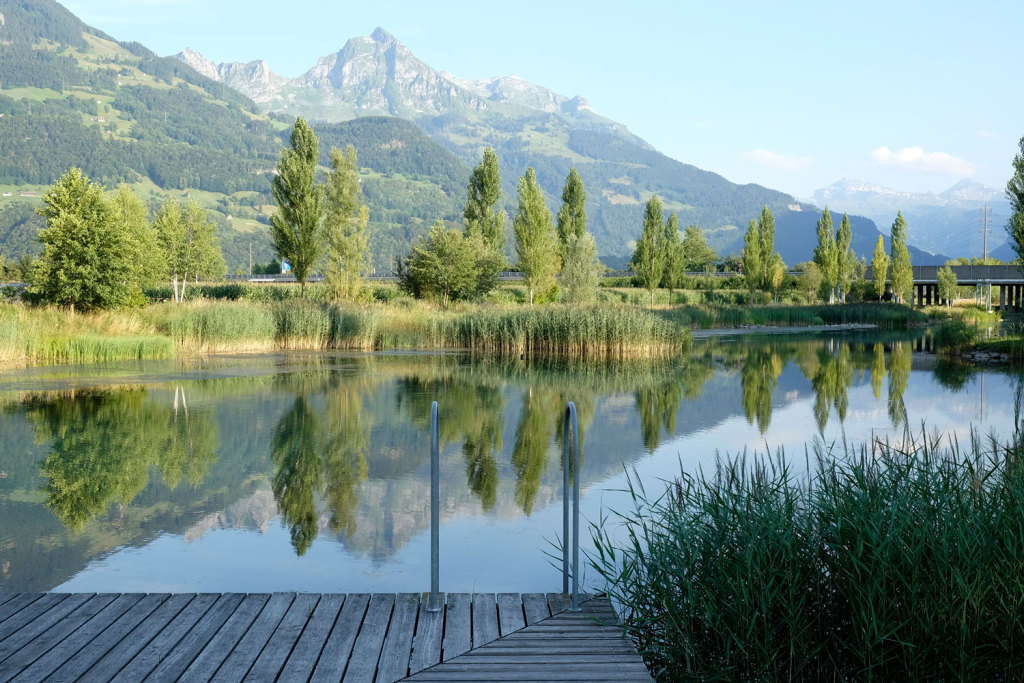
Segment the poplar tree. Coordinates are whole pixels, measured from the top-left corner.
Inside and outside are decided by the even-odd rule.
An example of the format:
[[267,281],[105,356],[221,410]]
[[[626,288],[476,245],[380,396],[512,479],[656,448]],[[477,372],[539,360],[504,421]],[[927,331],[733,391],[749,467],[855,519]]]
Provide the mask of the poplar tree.
[[581,238],[586,232],[587,222],[585,206],[587,195],[581,178],[573,166],[567,177],[562,194],[562,205],[557,214],[557,230],[560,243],[564,247],[568,237],[572,233]]
[[909,252],[906,245],[906,223],[900,210],[891,228],[890,258],[891,262],[891,275],[890,280],[893,292],[898,302],[902,303],[911,301],[913,282],[913,272]]
[[856,257],[851,247],[852,237],[852,230],[849,219],[848,214],[844,213],[839,229],[837,230],[835,243],[837,255],[837,285],[840,289],[840,300],[844,301],[849,291],[853,277],[853,272],[856,261]]
[[1019,141],[1020,152],[1015,155],[1012,163],[1014,171],[1013,175],[1007,183],[1006,190],[1006,196],[1011,208],[1011,214],[1006,227],[1010,244],[1017,255],[1018,262],[1024,266],[1024,136]]
[[817,234],[818,242],[813,253],[813,261],[818,267],[829,290],[829,304],[834,302],[835,288],[839,280],[839,266],[838,251],[833,230],[833,222],[827,205],[823,211],[822,215],[817,222]]
[[777,274],[781,267],[784,272],[784,264],[782,264],[781,256],[776,252],[774,243],[775,223],[773,214],[766,204],[760,215],[758,222],[759,243],[762,272],[761,279],[761,287],[766,290],[775,288],[772,283],[776,280],[782,280]]
[[504,252],[506,241],[504,225],[505,213],[497,208],[501,195],[499,166],[497,156],[489,146],[484,152],[481,162],[471,173],[463,215],[464,221],[464,234],[468,238],[478,235],[489,251],[486,257],[479,260],[480,271],[475,292],[480,295],[485,294],[497,285],[498,277],[507,264]]
[[885,250],[883,235],[879,235],[877,240],[872,259],[873,283],[876,294],[879,300],[884,296],[889,264],[889,257]]
[[321,225],[323,214],[323,189],[315,180],[319,156],[319,142],[314,132],[302,117],[298,117],[290,137],[290,148],[283,148],[277,167],[278,172],[273,179],[271,191],[278,208],[271,217],[272,223],[270,233],[276,252],[280,259],[287,260],[296,279],[300,284],[301,297],[305,298],[305,288],[308,277],[320,259],[323,251],[323,236]]
[[30,290],[47,302],[75,311],[119,307],[140,300],[141,294],[136,267],[132,262],[135,253],[127,230],[116,220],[102,185],[93,182],[77,168],[70,168],[42,197],[43,205],[36,210],[46,219],[46,227],[38,233],[44,249],[31,276]]
[[645,206],[643,221],[643,231],[635,249],[631,262],[632,268],[650,294],[652,307],[654,302],[654,292],[660,283],[664,273],[664,239],[665,227],[662,204],[657,195],[652,195]]
[[570,232],[564,246],[565,253],[561,275],[560,285],[563,300],[567,303],[576,304],[591,303],[595,297],[601,272],[603,268],[598,259],[596,243],[591,233],[584,232],[581,236]]
[[761,260],[760,239],[756,221],[751,219],[748,224],[748,228],[744,236],[744,246],[741,263],[744,277],[750,293],[751,303],[753,303],[753,293],[761,287],[761,275],[762,271]]
[[669,216],[665,224],[665,229],[663,241],[663,275],[660,284],[669,290],[669,304],[671,305],[674,290],[681,284],[686,269],[685,256],[679,234],[679,223],[677,214],[674,210]]
[[544,201],[543,192],[537,182],[535,170],[530,166],[519,182],[518,190],[519,202],[514,224],[519,269],[523,272],[524,280],[529,292],[529,303],[533,304],[535,291],[547,291],[555,287],[555,277],[558,267],[558,242],[551,214]]
[[356,299],[361,291],[364,277],[370,267],[370,256],[368,234],[369,210],[362,202],[362,192],[358,175],[357,153],[353,145],[348,145],[344,152],[337,148],[330,149],[331,169],[328,175],[324,199],[324,219],[323,224],[325,247],[324,278],[333,299]]

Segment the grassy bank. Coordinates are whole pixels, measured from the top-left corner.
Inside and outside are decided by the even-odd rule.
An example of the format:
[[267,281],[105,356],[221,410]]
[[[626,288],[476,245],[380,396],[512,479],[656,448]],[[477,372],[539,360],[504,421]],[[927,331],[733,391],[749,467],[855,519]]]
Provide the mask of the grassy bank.
[[1020,445],[974,439],[968,448],[940,447],[937,438],[901,446],[876,442],[839,453],[817,451],[808,474],[794,474],[784,457],[722,460],[714,475],[682,473],[664,494],[651,495],[634,485],[635,510],[622,516],[627,531],[621,544],[609,536],[607,519],[593,529],[597,550],[591,561],[623,608],[623,615],[654,671],[664,671],[660,680],[1019,680],[1024,674],[1024,455]]

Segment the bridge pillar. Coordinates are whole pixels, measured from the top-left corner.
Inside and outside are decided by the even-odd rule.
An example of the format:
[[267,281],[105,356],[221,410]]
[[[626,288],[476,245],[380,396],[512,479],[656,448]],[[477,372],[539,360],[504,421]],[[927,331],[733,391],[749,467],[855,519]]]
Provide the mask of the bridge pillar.
[[[1007,299],[1010,299],[1007,295],[1006,287],[999,287],[999,311],[1005,311],[1006,309]],[[987,285],[990,287],[993,285]]]

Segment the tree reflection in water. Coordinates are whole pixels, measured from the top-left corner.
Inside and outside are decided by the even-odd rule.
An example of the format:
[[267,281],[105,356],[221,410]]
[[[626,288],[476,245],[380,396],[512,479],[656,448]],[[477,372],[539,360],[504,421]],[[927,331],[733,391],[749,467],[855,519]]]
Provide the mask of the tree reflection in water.
[[215,457],[220,435],[208,411],[173,411],[150,400],[144,389],[120,390],[81,390],[33,398],[28,401],[26,415],[35,425],[37,442],[51,441],[50,450],[41,467],[41,472],[48,480],[45,486],[46,504],[65,526],[78,530],[88,521],[103,513],[114,503],[128,505],[149,483],[149,468],[155,465],[168,487],[174,489],[184,480],[194,487],[200,484]]

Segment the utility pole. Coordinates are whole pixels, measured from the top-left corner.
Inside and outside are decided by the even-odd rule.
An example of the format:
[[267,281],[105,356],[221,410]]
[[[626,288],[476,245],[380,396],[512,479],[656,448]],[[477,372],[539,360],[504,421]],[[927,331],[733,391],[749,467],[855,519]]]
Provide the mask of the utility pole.
[[988,208],[986,203],[980,211],[982,215],[981,222],[981,227],[983,235],[983,265],[987,265],[987,235],[988,237],[990,219],[988,215]]
[[250,240],[249,245],[249,276],[251,279],[252,275],[252,243]]

